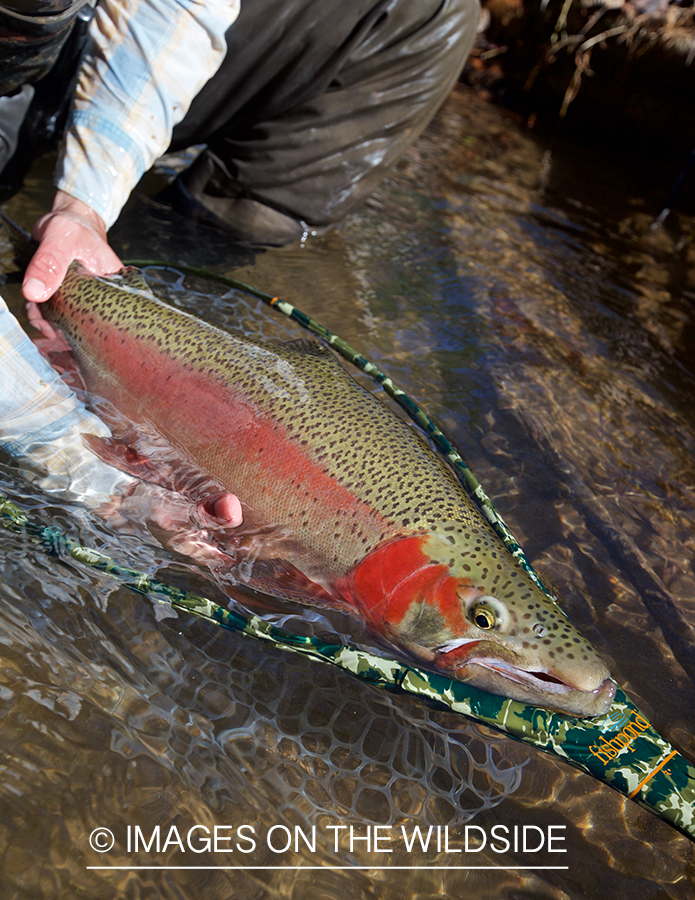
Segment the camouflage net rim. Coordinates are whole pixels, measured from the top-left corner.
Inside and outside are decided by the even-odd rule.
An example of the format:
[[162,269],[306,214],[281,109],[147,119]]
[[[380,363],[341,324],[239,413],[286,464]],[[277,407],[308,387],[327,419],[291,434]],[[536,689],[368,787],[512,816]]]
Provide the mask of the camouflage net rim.
[[[228,610],[208,599],[156,581],[145,574],[119,565],[103,554],[74,543],[57,528],[32,524],[23,511],[0,494],[0,518],[7,529],[27,532],[51,554],[65,555],[113,576],[140,593],[149,594],[179,610],[201,617],[234,631],[263,640],[342,669],[363,680],[391,691],[401,690],[441,704],[458,713],[498,729],[513,738],[553,754],[611,786],[664,819],[695,841],[695,769],[654,729],[619,687],[610,710],[605,715],[592,719],[576,719],[486,693],[471,686],[348,646],[326,643],[311,637],[299,636],[239,610]],[[130,265],[172,268],[182,273],[211,280],[253,295],[328,342],[338,352],[379,383],[435,443],[509,551],[553,600],[472,472],[449,441],[424,412],[377,367],[341,339],[290,304],[242,282],[207,270],[150,260],[130,261]]]
[[337,667],[368,683],[392,691],[403,691],[441,704],[460,714],[500,730],[515,739],[552,754],[582,770],[634,800],[678,829],[695,841],[695,768],[662,738],[619,687],[609,712],[593,719],[577,719],[484,692],[471,686],[346,645],[323,642],[313,637],[296,635],[259,617],[219,606],[209,599],[157,581],[145,574],[120,565],[104,554],[77,544],[57,528],[34,525],[17,505],[0,495],[0,518],[7,529],[30,534],[49,554],[65,556],[117,578],[128,587],[170,604],[173,608],[205,619],[233,631],[259,639]]

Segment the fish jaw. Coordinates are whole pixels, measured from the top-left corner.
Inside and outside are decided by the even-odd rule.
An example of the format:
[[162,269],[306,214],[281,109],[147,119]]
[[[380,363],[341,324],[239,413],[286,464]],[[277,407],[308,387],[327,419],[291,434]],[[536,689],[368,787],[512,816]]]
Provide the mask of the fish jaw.
[[480,689],[516,700],[576,717],[593,717],[605,714],[612,704],[616,690],[616,685],[609,676],[600,681],[603,672],[598,672],[594,680],[600,682],[595,688],[579,689],[557,678],[550,672],[542,669],[528,670],[502,658],[496,646],[490,642],[472,641],[453,649],[446,648],[438,657],[435,663],[436,668],[454,679],[469,683]]
[[436,671],[493,693],[574,716],[598,716],[610,707],[615,691],[608,669],[598,655],[549,598],[523,572],[500,545],[494,545],[494,555],[482,569],[475,561],[486,555],[476,548],[455,549],[448,534],[427,533],[396,538],[381,544],[352,570],[343,588],[377,634],[404,649]]

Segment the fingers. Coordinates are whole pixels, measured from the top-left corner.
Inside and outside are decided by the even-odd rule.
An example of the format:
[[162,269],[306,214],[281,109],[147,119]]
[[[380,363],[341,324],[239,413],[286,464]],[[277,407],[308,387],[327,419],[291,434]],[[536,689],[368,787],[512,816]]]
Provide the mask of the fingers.
[[223,527],[236,527],[242,524],[243,518],[242,508],[238,497],[230,493],[225,492],[198,502],[198,507],[201,524],[208,524],[204,519],[212,519],[214,523]]
[[53,222],[54,218],[52,213],[39,219],[32,231],[32,236],[40,243],[26,270],[22,288],[26,300],[34,302],[42,302],[52,295],[62,281],[69,264],[69,248],[73,242],[67,237],[64,248],[59,241],[59,225]]
[[114,502],[101,511],[108,518],[115,510],[121,518],[150,522],[167,533],[208,531],[212,533],[234,528],[242,524],[243,518],[241,504],[236,496],[228,492],[224,492],[196,501],[192,501],[181,494],[146,482],[141,482],[124,497],[114,498]]
[[26,304],[26,311],[27,317],[31,325],[41,333],[43,337],[50,341],[54,341],[58,339],[58,334],[54,328],[47,321],[43,316],[38,305],[34,302]]
[[[52,211],[38,220],[32,231],[32,235],[39,245],[26,270],[23,285],[24,296],[29,302],[40,303],[48,299],[62,283],[70,263],[78,258],[91,273],[100,275],[118,271],[122,266],[121,261],[108,244],[105,225],[98,215],[84,203],[59,191],[54,202]],[[40,313],[34,309],[32,323],[41,321]]]
[[199,563],[207,566],[234,565],[234,556],[229,555],[233,539],[230,530],[242,524],[242,512],[241,505],[237,497],[230,493],[224,492],[194,503],[188,510],[190,515],[187,525],[177,531],[169,541],[169,546],[178,552],[188,556]]

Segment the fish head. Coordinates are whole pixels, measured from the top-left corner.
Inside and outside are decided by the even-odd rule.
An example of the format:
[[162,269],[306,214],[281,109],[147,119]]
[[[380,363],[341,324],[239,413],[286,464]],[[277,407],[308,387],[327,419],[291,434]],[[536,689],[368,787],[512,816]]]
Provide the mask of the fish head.
[[381,544],[353,569],[348,580],[352,602],[359,607],[372,629],[437,672],[499,695],[574,716],[596,716],[607,712],[616,691],[606,665],[586,639],[579,634],[553,600],[531,578],[490,530],[480,529],[474,537],[469,526],[443,523],[437,531],[394,538]]

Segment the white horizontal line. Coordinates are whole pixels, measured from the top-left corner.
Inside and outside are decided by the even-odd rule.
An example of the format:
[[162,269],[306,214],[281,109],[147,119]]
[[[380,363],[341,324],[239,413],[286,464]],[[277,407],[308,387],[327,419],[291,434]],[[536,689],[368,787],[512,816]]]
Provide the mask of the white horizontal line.
[[206,870],[321,870],[325,869],[338,870],[367,870],[371,871],[408,870],[488,870],[511,871],[521,870],[525,871],[536,870],[567,870],[569,866],[414,866],[332,866],[328,865],[314,866],[303,865],[305,866],[87,866],[88,870]]

